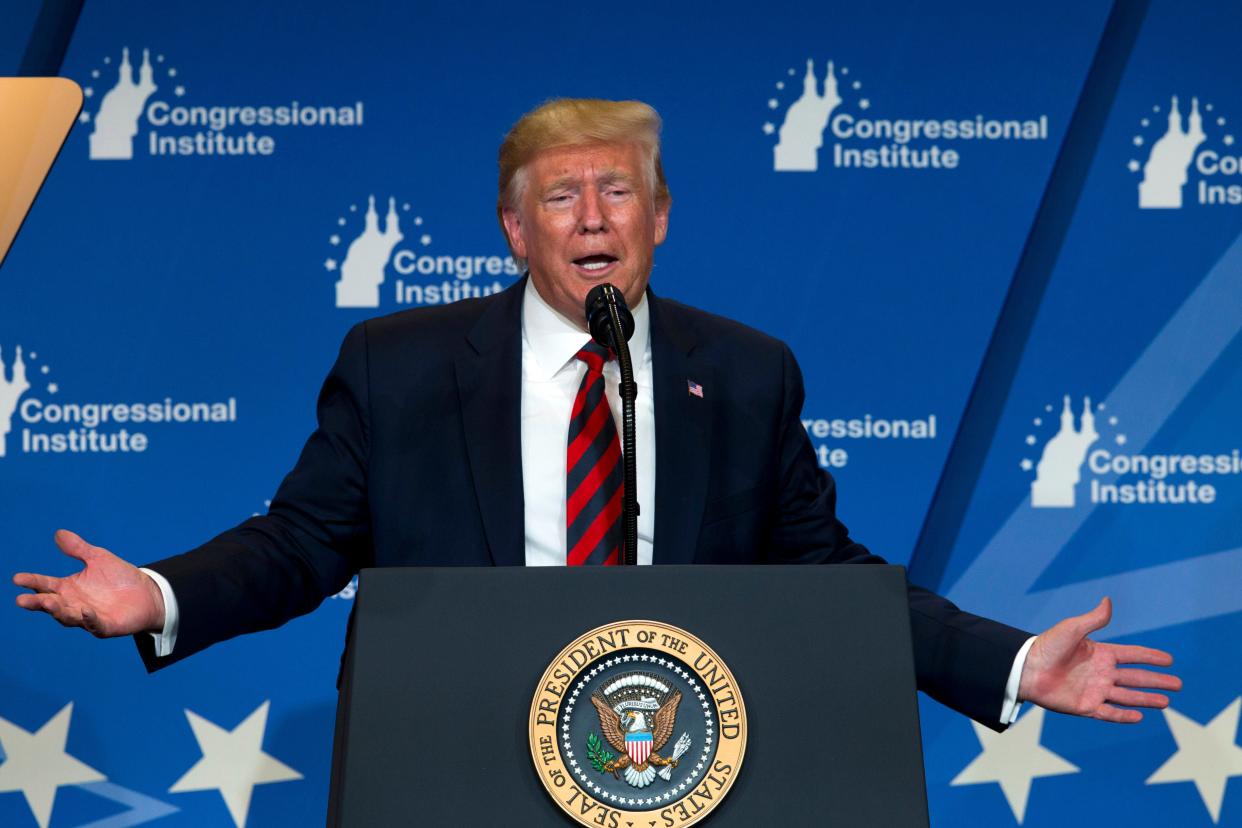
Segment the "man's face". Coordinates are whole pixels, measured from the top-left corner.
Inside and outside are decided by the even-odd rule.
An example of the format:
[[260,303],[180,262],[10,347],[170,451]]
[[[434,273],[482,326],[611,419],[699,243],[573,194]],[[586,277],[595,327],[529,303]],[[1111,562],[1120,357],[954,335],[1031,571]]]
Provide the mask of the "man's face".
[[668,204],[658,205],[644,175],[645,157],[639,144],[623,143],[553,148],[540,153],[526,166],[526,186],[516,207],[503,211],[504,222],[515,255],[526,259],[537,291],[554,309],[585,327],[584,303],[587,293],[598,284],[611,283],[622,292],[631,308],[640,300],[649,279],[655,246],[662,243],[667,233]]

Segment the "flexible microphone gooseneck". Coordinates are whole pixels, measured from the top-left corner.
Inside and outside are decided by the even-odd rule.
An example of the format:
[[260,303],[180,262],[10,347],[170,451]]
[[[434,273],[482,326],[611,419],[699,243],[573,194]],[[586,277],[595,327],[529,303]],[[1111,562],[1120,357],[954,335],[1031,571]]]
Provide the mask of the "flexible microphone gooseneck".
[[635,401],[637,393],[628,341],[634,331],[634,321],[622,293],[610,284],[606,283],[593,288],[586,297],[585,306],[588,328],[595,342],[617,354],[621,376],[623,463],[624,486],[623,499],[623,554],[620,563],[627,565],[637,565],[637,521],[639,510],[636,493],[635,415]]

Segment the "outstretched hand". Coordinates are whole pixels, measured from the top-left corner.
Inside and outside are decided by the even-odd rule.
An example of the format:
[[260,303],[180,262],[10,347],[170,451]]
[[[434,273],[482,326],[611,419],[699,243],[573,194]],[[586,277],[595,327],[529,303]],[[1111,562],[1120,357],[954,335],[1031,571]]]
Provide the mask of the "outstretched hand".
[[1051,710],[1121,723],[1134,723],[1142,720],[1142,713],[1134,707],[1163,708],[1168,707],[1168,696],[1147,690],[1175,691],[1181,689],[1182,681],[1174,675],[1122,666],[1136,664],[1169,667],[1174,660],[1169,653],[1141,646],[1103,643],[1090,640],[1087,636],[1107,625],[1112,618],[1111,600],[1105,597],[1096,608],[1086,614],[1065,619],[1037,637],[1028,654],[1020,680],[1019,697]]
[[73,532],[61,530],[55,534],[55,542],[62,552],[83,562],[85,568],[64,578],[28,573],[17,573],[12,582],[33,592],[19,595],[16,600],[18,606],[29,610],[46,612],[66,627],[81,627],[98,637],[124,636],[146,631],[158,633],[164,626],[164,602],[159,588],[151,578],[136,567],[103,548],[91,545]]

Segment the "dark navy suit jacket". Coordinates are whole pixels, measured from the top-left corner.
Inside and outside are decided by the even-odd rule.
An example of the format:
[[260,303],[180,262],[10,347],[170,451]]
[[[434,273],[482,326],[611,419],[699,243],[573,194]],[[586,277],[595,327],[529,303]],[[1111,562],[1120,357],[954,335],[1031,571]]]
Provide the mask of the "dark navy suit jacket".
[[[172,584],[182,617],[173,655],[156,659],[148,634],[137,637],[147,668],[156,669],[235,635],[271,628],[312,610],[326,597],[340,590],[359,568],[375,566],[515,566],[524,564],[524,510],[520,439],[522,281],[500,294],[439,307],[415,309],[361,323],[349,332],[318,399],[318,425],[265,515],[251,519],[188,553],[150,565]],[[786,345],[752,329],[649,293],[657,450],[654,564],[746,564],[881,563],[836,520],[834,480],[820,468],[800,419],[804,393],[800,370]],[[919,688],[991,727],[998,727],[1005,681],[1027,633],[967,614],[925,590],[911,587],[909,597]],[[688,394],[688,379],[703,386],[703,397]]]

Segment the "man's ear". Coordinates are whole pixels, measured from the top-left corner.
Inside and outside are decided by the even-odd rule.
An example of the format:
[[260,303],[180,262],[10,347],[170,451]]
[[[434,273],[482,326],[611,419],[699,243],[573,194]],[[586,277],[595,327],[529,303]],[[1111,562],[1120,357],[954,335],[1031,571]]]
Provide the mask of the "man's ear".
[[516,257],[523,259],[527,258],[527,252],[522,233],[521,222],[517,210],[511,207],[502,208],[501,214],[503,223],[511,250]]
[[655,221],[654,244],[658,246],[663,243],[667,235],[669,218],[669,214],[671,206],[671,198],[666,198],[661,201],[657,201],[655,205]]

